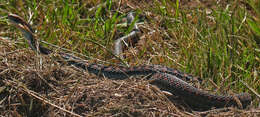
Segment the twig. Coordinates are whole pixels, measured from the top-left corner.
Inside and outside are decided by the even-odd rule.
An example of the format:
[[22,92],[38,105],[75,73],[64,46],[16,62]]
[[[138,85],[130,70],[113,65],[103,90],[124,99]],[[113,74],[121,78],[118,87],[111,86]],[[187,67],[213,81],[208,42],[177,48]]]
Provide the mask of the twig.
[[18,82],[12,81],[5,81],[7,80],[3,81],[6,85],[13,87],[18,90],[19,89],[20,89],[24,92],[33,97],[47,104],[49,104],[49,105],[59,109],[67,113],[68,113],[73,116],[78,117],[82,117],[82,116],[73,112],[63,108],[59,106],[52,103],[47,99],[39,95],[38,97],[37,93],[33,91],[28,89],[20,82],[16,83]]
[[216,112],[221,112],[231,110],[231,108],[221,108],[219,109],[214,109],[206,111],[201,112],[193,111],[194,112],[200,115],[205,115],[209,113]]
[[110,53],[116,58],[121,61],[124,65],[129,66],[126,62],[125,62],[119,57],[114,54],[113,53],[112,51],[108,49],[104,46],[99,43],[96,42],[90,39],[84,39],[91,42],[105,49]]
[[44,80],[45,85],[46,84],[56,92],[56,93],[60,94],[62,94],[58,91],[50,84],[40,75],[38,71],[36,71],[36,73],[43,82]]
[[52,103],[47,99],[46,99],[43,97],[37,95],[37,93],[28,89],[23,87],[22,89],[21,87],[22,91],[23,91],[29,95],[30,95],[35,98],[42,101],[47,104],[49,104],[49,105],[59,109],[74,116],[79,117],[83,117],[75,113],[65,109],[59,106]]
[[242,81],[239,82],[241,82],[250,90],[260,99],[260,95],[252,88],[246,83]]

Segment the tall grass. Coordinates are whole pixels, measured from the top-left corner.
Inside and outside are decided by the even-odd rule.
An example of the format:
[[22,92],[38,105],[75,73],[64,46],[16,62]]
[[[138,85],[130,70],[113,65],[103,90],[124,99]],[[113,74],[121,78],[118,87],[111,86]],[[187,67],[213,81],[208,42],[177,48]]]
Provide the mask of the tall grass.
[[[250,11],[241,2],[231,1],[223,6],[219,5],[214,8],[209,8],[201,6],[193,9],[182,8],[180,1],[163,0],[161,1],[151,1],[147,4],[143,4],[132,10],[141,15],[149,13],[153,16],[146,15],[144,19],[143,34],[146,37],[143,45],[137,45],[134,49],[137,53],[130,51],[126,52],[128,56],[124,61],[133,64],[160,64],[179,69],[186,72],[199,76],[205,81],[204,85],[209,89],[213,90],[217,89],[221,92],[226,92],[226,90],[231,89],[235,92],[251,92],[242,82],[246,83],[260,94],[260,80],[258,75],[260,70],[259,64],[260,56],[259,46],[257,46],[257,40],[259,40],[259,11],[255,10],[258,14],[258,19],[254,19]],[[31,21],[33,28],[37,30],[37,37],[42,40],[93,58],[111,62],[115,61],[112,55],[114,38],[115,39],[125,34],[131,29],[117,26],[126,16],[127,12],[122,12],[117,10],[118,5],[110,0],[102,0],[106,4],[98,6],[100,1],[91,0],[89,1],[65,0],[55,1],[51,0],[39,1],[35,0],[31,1],[2,0],[0,10],[0,15],[5,16],[10,12],[20,15]],[[6,19],[0,22],[6,26],[3,27],[14,35],[17,31],[7,25]],[[155,30],[157,33],[148,34],[150,30]],[[95,10],[90,10],[93,6],[97,6]]]

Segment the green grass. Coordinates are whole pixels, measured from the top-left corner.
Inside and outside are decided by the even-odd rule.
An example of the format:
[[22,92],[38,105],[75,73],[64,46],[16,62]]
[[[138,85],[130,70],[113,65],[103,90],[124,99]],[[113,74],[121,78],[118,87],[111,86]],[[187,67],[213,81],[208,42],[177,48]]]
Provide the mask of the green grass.
[[[225,4],[217,6],[213,9],[204,6],[200,6],[190,9],[184,8],[177,2],[170,0],[162,0],[162,2],[155,1],[148,4],[140,5],[143,8],[131,9],[141,15],[150,13],[153,15],[148,15],[144,17],[138,16],[139,20],[144,22],[141,35],[145,35],[145,42],[141,45],[137,45],[135,49],[137,53],[127,50],[126,51],[128,57],[123,61],[131,65],[152,64],[159,64],[179,69],[195,76],[200,76],[205,82],[202,84],[209,89],[214,90],[217,88],[220,92],[231,91],[235,93],[242,92],[250,92],[256,100],[255,94],[250,91],[240,80],[244,82],[257,92],[260,93],[260,81],[259,77],[260,65],[260,50],[257,41],[259,37],[257,30],[252,17],[257,17],[252,15],[251,10],[246,8],[241,2],[234,1],[230,1],[228,6]],[[7,20],[4,18],[9,12],[17,14],[32,22],[33,28],[37,30],[37,36],[42,40],[62,47],[87,56],[85,59],[99,59],[113,63],[118,60],[112,55],[114,39],[118,38],[130,31],[128,28],[118,26],[126,16],[127,12],[117,10],[116,4],[107,0],[101,0],[106,4],[91,11],[88,10],[97,5],[102,1],[88,0],[80,2],[76,0],[69,1],[65,0],[56,1],[50,0],[41,1],[33,0],[32,2],[28,0],[24,1],[20,0],[1,0],[0,4],[1,26],[0,31],[5,32],[10,32],[10,34],[17,34],[17,30],[7,24]],[[147,34],[152,30],[156,31],[151,35]],[[219,87],[214,87],[210,80],[211,80]],[[255,100],[254,105],[260,104]],[[205,12],[211,9],[210,13]],[[3,35],[12,37],[11,35]],[[25,43],[20,48],[27,44]]]

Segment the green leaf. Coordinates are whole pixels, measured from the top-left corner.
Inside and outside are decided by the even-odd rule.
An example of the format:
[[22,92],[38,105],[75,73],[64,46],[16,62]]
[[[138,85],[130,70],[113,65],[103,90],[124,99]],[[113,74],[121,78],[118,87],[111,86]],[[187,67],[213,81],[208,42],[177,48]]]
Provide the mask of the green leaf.
[[260,24],[259,24],[254,21],[250,19],[247,20],[247,21],[250,27],[256,34],[256,35],[260,36],[260,27],[259,29],[260,25]]

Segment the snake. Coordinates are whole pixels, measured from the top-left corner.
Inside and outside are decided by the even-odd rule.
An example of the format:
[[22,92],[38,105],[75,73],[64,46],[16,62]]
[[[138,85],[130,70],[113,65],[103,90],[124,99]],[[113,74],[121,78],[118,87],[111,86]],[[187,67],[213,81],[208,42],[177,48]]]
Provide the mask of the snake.
[[[121,80],[127,79],[131,76],[137,76],[144,75],[149,76],[148,79],[152,79],[151,85],[152,84],[157,86],[161,89],[169,92],[179,97],[187,104],[191,107],[195,107],[201,109],[221,108],[233,106],[232,107],[246,108],[251,103],[252,99],[250,94],[245,92],[237,94],[229,95],[220,95],[211,93],[200,89],[193,86],[186,81],[188,80],[192,80],[196,78],[191,75],[187,74],[176,69],[163,66],[159,65],[150,65],[132,66],[128,67],[124,66],[118,66],[106,65],[95,63],[91,63],[81,59],[78,57],[68,53],[62,52],[57,53],[70,65],[73,65],[77,67],[99,76],[103,76],[110,79]],[[21,17],[15,14],[9,13],[7,17],[12,25],[13,25],[20,30],[29,44],[31,49],[38,53],[45,55],[50,55],[53,51],[41,45],[36,38],[33,30],[29,24]]]

